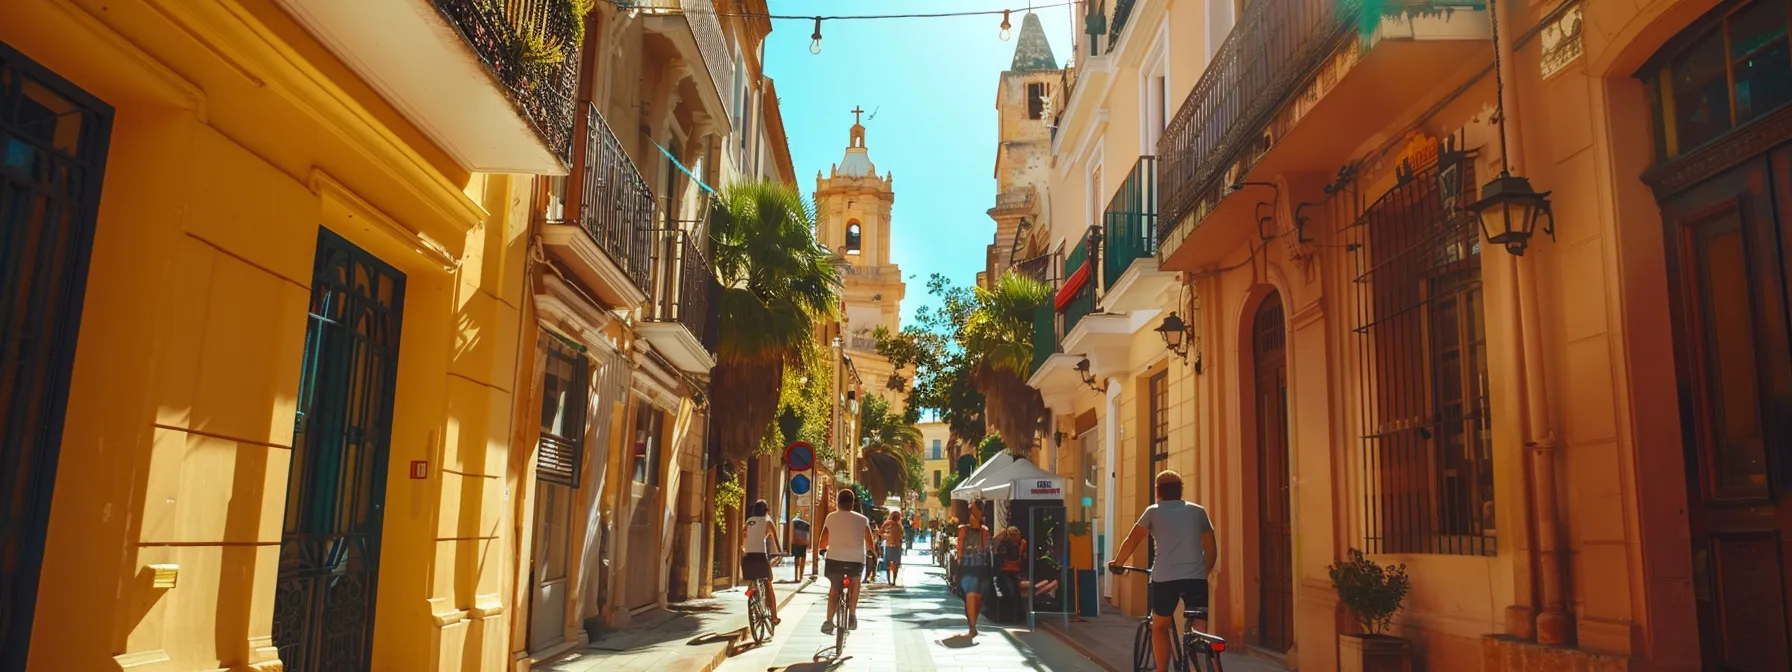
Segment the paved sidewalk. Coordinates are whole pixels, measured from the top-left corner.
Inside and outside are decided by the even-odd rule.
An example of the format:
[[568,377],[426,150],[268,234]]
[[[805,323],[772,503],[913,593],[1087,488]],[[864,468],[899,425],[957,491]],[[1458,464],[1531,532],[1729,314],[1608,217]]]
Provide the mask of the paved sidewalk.
[[[713,670],[725,660],[739,640],[747,636],[746,600],[743,586],[715,592],[711,598],[677,603],[639,618],[628,628],[606,632],[586,649],[573,651],[533,667],[544,672],[635,672],[639,671],[706,672]],[[782,601],[808,585],[793,581],[793,568],[787,563],[774,569],[775,589]]]
[[859,612],[860,628],[849,635],[845,652],[850,658],[834,666],[812,662],[817,651],[832,645],[833,639],[818,630],[825,617],[826,582],[821,582],[794,599],[786,608],[775,638],[765,646],[746,648],[721,666],[723,672],[821,672],[893,671],[898,672],[1036,672],[1098,672],[1102,669],[1053,635],[984,622],[975,641],[961,636],[965,629],[962,602],[947,592],[941,569],[931,566],[931,557],[918,551],[906,554],[898,586],[868,585],[861,597]]
[[[1069,623],[1068,632],[1063,631],[1064,624],[1055,620],[1041,622],[1042,627],[1072,646],[1084,655],[1096,660],[1110,672],[1131,671],[1133,650],[1139,620],[1111,611],[1105,611],[1100,615]],[[1224,669],[1228,672],[1285,672],[1286,668],[1272,661],[1247,655],[1244,650],[1228,650],[1223,657]]]

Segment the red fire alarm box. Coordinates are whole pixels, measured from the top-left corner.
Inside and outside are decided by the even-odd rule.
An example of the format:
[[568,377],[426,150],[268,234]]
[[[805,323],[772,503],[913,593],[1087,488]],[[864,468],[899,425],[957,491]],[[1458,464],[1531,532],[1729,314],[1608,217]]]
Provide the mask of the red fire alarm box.
[[427,479],[428,465],[427,461],[421,460],[415,460],[410,462],[410,479]]

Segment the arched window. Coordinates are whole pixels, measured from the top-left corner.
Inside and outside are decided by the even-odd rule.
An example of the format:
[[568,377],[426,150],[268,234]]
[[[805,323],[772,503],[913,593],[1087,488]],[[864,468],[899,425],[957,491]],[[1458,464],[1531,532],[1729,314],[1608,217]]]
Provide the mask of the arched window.
[[859,254],[861,250],[861,225],[856,220],[849,222],[846,231],[846,246],[847,254]]

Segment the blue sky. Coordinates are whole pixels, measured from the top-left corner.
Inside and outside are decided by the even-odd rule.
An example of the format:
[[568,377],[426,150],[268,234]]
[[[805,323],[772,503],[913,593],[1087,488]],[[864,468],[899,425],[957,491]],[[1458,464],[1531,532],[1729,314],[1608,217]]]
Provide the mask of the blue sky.
[[[1011,62],[1015,42],[998,40],[1000,15],[945,18],[823,21],[821,55],[808,53],[813,21],[776,20],[765,50],[765,71],[775,80],[800,190],[812,197],[815,173],[841,160],[855,105],[867,110],[867,147],[880,174],[893,171],[896,196],[892,217],[892,258],[911,279],[902,308],[904,324],[911,323],[916,310],[928,300],[924,282],[932,273],[944,273],[960,284],[970,284],[980,269],[995,226],[985,212],[993,205],[996,191],[993,172],[997,141],[995,100],[1000,74]],[[773,15],[853,15],[1015,9],[1011,21],[1017,39],[1026,0],[769,0]],[[1070,6],[1038,10],[1060,65],[1068,54],[1072,23]],[[1039,0],[1034,6],[1059,4],[1058,0]]]

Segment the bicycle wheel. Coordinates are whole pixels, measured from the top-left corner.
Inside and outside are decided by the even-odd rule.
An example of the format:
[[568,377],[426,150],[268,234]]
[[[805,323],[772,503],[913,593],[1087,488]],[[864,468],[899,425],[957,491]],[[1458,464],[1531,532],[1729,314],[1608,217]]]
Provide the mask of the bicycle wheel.
[[1134,672],[1155,672],[1155,665],[1152,644],[1152,633],[1150,620],[1146,619],[1138,626],[1135,637],[1134,658]]
[[835,658],[843,657],[844,643],[846,641],[850,616],[851,603],[849,595],[850,590],[846,587],[842,587],[835,612]]
[[749,598],[748,612],[749,618],[749,632],[756,644],[762,644],[771,637],[770,629],[771,625],[760,595],[756,594]]

